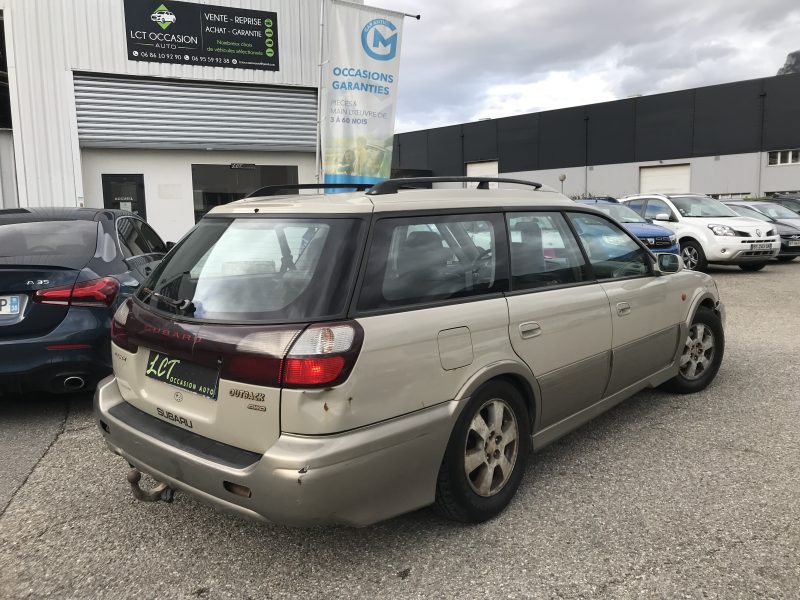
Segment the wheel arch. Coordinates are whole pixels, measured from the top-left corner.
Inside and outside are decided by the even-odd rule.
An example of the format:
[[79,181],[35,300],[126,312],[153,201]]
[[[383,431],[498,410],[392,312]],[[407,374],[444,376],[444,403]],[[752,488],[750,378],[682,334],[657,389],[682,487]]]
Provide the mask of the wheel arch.
[[483,385],[495,380],[501,380],[510,383],[522,394],[528,409],[531,434],[535,431],[535,426],[539,421],[540,399],[540,391],[535,377],[528,367],[510,360],[493,363],[484,367],[475,373],[462,387],[454,399],[460,404],[455,419],[469,400]]

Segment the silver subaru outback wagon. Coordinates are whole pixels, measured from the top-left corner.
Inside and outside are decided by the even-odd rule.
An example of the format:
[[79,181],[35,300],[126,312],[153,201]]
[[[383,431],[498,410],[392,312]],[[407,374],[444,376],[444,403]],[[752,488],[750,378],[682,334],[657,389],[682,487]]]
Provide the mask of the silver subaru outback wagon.
[[[118,310],[112,325],[114,375],[101,382],[95,397],[96,417],[108,447],[135,468],[128,475],[135,495],[144,500],[167,498],[180,489],[221,509],[251,517],[295,525],[342,523],[360,527],[432,504],[444,516],[464,522],[481,522],[498,514],[511,502],[532,453],[644,388],[661,386],[678,393],[697,392],[712,383],[724,352],[724,313],[714,281],[706,274],[684,270],[678,255],[653,255],[612,218],[537,184],[491,190],[482,178],[477,189],[400,189],[420,181],[389,180],[365,192],[257,197],[214,208],[165,258],[139,292]],[[162,483],[149,491],[138,487],[142,471]]]

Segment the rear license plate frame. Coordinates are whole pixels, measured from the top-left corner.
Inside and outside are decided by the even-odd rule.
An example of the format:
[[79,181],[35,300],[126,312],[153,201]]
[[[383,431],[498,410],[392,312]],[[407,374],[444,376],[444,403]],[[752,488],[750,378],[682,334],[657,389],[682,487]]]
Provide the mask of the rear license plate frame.
[[0,316],[18,316],[20,312],[21,301],[19,295],[2,295],[0,298]]
[[144,373],[146,377],[165,383],[173,387],[199,395],[214,401],[218,400],[219,386],[219,371],[205,366],[171,356],[165,353],[151,350],[149,354]]

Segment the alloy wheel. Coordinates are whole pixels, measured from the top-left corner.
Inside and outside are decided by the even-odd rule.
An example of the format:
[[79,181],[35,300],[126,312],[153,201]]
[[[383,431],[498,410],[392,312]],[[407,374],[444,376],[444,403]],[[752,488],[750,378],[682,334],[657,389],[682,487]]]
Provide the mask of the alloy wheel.
[[519,429],[516,416],[508,404],[503,399],[495,398],[484,403],[472,419],[466,440],[464,465],[467,478],[473,491],[483,497],[489,497],[498,493],[508,481],[514,469],[519,449]]
[[680,372],[687,380],[696,380],[703,376],[712,364],[714,356],[714,336],[711,328],[702,323],[697,323],[691,326],[680,361]]
[[681,249],[681,254],[685,268],[689,270],[695,270],[699,262],[699,254],[696,248],[691,246],[687,246]]

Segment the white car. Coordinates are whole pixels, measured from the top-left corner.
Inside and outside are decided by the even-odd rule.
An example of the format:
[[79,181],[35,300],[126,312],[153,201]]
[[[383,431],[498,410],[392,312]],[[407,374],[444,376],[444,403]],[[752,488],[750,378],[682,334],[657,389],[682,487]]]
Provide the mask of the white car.
[[160,11],[152,14],[151,16],[151,20],[158,23],[173,23],[176,21],[176,17],[174,13],[167,11]]
[[730,208],[717,200],[701,194],[648,194],[623,197],[619,200],[647,219],[665,227],[676,233],[685,267],[694,270],[705,271],[709,264],[734,264],[746,271],[758,271],[780,251],[780,239],[774,227],[761,221],[740,216]]

